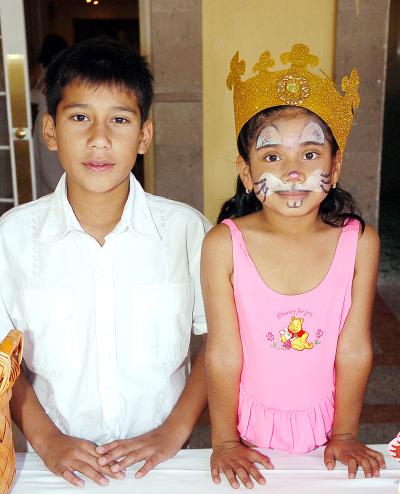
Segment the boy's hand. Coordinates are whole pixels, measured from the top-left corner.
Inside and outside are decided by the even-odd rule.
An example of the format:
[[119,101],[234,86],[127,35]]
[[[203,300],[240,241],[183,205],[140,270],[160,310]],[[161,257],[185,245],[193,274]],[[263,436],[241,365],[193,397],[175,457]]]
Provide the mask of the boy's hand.
[[384,458],[382,454],[373,450],[366,446],[356,438],[352,438],[347,435],[343,435],[343,437],[332,437],[327,443],[324,454],[324,459],[327,469],[331,470],[335,468],[336,459],[348,466],[348,476],[351,480],[356,477],[358,466],[363,467],[365,478],[378,477],[380,474],[380,468],[386,468]]
[[39,452],[46,466],[55,474],[62,477],[71,484],[77,487],[83,487],[85,482],[73,472],[79,472],[99,485],[103,486],[107,485],[109,481],[106,476],[118,479],[122,479],[126,476],[124,472],[115,472],[111,470],[112,465],[100,466],[97,461],[100,455],[96,452],[96,445],[89,441],[68,436],[60,432],[52,435],[45,447]]
[[144,464],[135,474],[135,478],[141,478],[157,465],[175,455],[181,448],[187,438],[183,436],[179,437],[176,430],[164,424],[156,429],[140,436],[130,439],[116,440],[112,442],[96,448],[99,457],[97,461],[100,466],[109,465],[112,472],[119,472],[136,463],[145,460]]
[[240,486],[237,477],[241,480],[244,486],[252,489],[254,485],[251,479],[252,476],[259,484],[265,484],[265,479],[254,464],[258,463],[262,465],[267,469],[274,469],[269,458],[255,450],[248,447],[239,442],[234,442],[225,443],[220,446],[214,448],[210,461],[211,469],[211,475],[214,483],[221,483],[220,472],[223,472],[233,488],[237,489]]

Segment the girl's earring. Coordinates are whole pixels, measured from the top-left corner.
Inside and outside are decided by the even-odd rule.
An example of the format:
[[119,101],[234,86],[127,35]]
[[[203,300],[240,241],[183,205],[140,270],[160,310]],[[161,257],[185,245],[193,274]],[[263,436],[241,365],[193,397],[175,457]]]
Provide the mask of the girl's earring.
[[246,190],[246,194],[249,194],[253,191],[251,189],[247,189],[246,187],[245,192]]
[[336,184],[335,182],[332,186],[333,189],[336,189]]

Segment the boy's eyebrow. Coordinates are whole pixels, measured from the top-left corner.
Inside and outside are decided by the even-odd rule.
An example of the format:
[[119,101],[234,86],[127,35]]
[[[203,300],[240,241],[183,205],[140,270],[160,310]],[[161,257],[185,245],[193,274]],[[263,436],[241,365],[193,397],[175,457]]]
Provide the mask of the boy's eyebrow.
[[137,112],[134,108],[127,106],[113,106],[112,108],[113,110],[126,111],[136,114],[137,114]]
[[[73,102],[62,107],[65,110],[73,108],[77,108],[86,109],[90,107],[92,105],[81,103],[75,103]],[[112,106],[111,108],[112,110],[123,111],[131,112],[132,113],[137,114],[137,112],[134,108],[127,106]]]

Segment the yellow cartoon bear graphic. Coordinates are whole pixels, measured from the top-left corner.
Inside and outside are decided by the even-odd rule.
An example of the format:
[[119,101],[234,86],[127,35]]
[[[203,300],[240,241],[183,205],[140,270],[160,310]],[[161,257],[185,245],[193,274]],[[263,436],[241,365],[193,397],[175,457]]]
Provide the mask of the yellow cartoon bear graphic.
[[313,344],[308,342],[307,340],[309,333],[303,330],[302,326],[304,319],[292,316],[289,324],[287,330],[281,332],[281,341],[285,344],[290,343],[290,347],[296,350],[301,351],[305,349],[313,349]]

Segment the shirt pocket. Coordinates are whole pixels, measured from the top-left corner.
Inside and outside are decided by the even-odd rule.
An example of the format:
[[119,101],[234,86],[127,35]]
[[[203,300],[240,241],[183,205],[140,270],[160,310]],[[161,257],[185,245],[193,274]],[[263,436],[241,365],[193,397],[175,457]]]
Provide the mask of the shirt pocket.
[[193,283],[148,284],[142,285],[134,285],[132,289],[132,343],[133,365],[160,364],[170,362],[182,361],[187,357],[190,340],[193,318],[193,310],[194,292]]
[[11,315],[16,327],[24,331],[24,359],[30,369],[36,372],[75,369],[81,365],[79,340],[72,308],[72,292],[67,289],[27,289],[19,291],[14,304]]

